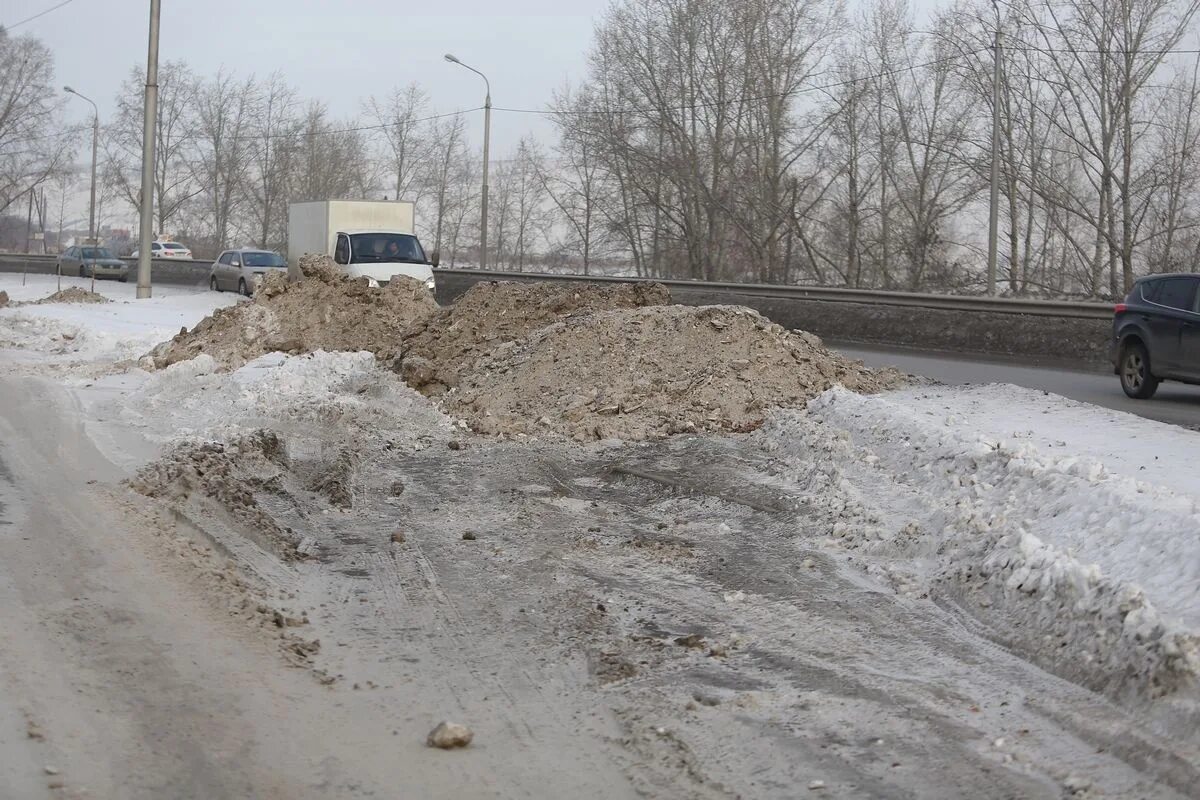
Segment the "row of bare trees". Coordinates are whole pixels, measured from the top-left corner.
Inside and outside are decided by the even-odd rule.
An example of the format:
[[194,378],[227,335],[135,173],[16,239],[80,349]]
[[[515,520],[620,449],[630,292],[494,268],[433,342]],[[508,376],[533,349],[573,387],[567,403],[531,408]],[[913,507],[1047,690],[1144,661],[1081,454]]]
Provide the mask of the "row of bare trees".
[[[1195,52],[1197,0],[955,0],[919,27],[906,0],[869,0],[851,16],[839,0],[617,0],[598,22],[584,80],[557,93],[547,110],[559,132],[553,144],[525,137],[513,153],[491,165],[490,262],[507,268],[626,269],[639,275],[927,290],[983,291],[993,116],[1000,120],[1000,278],[1003,291],[1091,297],[1119,296],[1138,273],[1195,268],[1200,252],[1200,61]],[[288,202],[338,197],[399,197],[416,201],[421,236],[451,264],[477,258],[479,161],[462,114],[440,116],[417,84],[365,100],[358,114],[337,120],[321,102],[304,98],[281,77],[198,76],[182,63],[161,68],[155,210],[157,230],[187,239],[200,254],[237,244],[284,248]],[[76,136],[56,125],[63,111],[52,86],[52,56],[35,38],[0,35],[0,213],[34,187],[62,179]],[[121,88],[102,137],[104,203],[135,212],[139,204],[142,76],[135,71]],[[1000,52],[999,92],[994,92],[992,68]]]
[[[919,30],[906,0],[874,0],[849,19],[833,0],[620,0],[598,25],[587,81],[554,104],[574,207],[560,210],[584,242],[596,236],[626,253],[640,275],[817,283],[883,288],[983,290],[994,96],[999,96],[1001,197],[999,266],[1005,291],[1101,297],[1121,294],[1140,272],[1195,269],[1200,250],[1200,85],[1194,35],[1198,0],[1022,0],[1002,5],[966,0],[941,9]],[[1002,30],[1000,93],[993,93],[994,35]]]

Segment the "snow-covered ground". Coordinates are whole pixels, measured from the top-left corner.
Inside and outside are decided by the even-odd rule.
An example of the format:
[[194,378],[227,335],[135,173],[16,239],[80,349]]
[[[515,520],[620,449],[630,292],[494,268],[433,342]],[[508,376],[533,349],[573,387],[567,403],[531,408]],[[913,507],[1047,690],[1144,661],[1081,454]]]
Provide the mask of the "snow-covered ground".
[[[101,305],[20,306],[0,310],[0,367],[48,363],[89,376],[73,382],[92,440],[125,470],[138,468],[174,439],[232,439],[262,426],[287,439],[288,457],[319,472],[344,455],[355,505],[340,516],[314,508],[286,519],[319,540],[324,530],[329,558],[344,558],[345,576],[373,575],[389,594],[396,586],[425,584],[371,571],[399,563],[372,551],[395,520],[397,507],[432,493],[432,510],[420,519],[430,542],[464,542],[461,528],[492,517],[497,562],[481,573],[490,581],[528,564],[583,564],[599,583],[615,587],[644,568],[624,553],[614,568],[603,559],[608,524],[625,544],[659,535],[662,575],[649,582],[663,611],[685,606],[685,595],[724,597],[716,613],[750,642],[769,638],[785,616],[802,626],[799,602],[787,594],[762,620],[750,620],[773,592],[791,589],[775,578],[751,586],[770,564],[749,559],[737,590],[714,595],[707,572],[689,576],[691,548],[757,536],[758,558],[797,559],[805,573],[816,568],[808,553],[818,551],[838,565],[842,584],[829,606],[846,607],[851,629],[884,588],[900,596],[894,608],[917,608],[914,641],[944,623],[944,611],[982,643],[1000,642],[1023,659],[1150,714],[1160,733],[1194,730],[1200,696],[1200,478],[1193,469],[1200,434],[1009,385],[918,386],[868,397],[833,389],[798,410],[775,411],[758,431],[737,437],[681,438],[661,445],[608,443],[587,449],[551,441],[493,444],[481,437],[459,450],[464,428],[366,353],[269,354],[224,374],[206,354],[151,374],[131,365],[97,380],[85,367],[136,357],[235,298],[231,295],[157,289],[154,301],[133,301],[133,285],[102,283],[96,289],[115,301]],[[612,522],[578,523],[606,500],[544,490],[553,500],[531,499],[515,519],[502,516],[541,483],[517,474],[540,459],[571,465],[634,462],[642,453],[668,461],[675,451],[698,486],[662,501],[661,520],[651,525],[630,488],[612,484]],[[433,473],[455,477],[462,458],[482,458],[482,471],[458,485],[428,487],[404,472],[409,489],[387,489],[398,463],[419,453]],[[540,546],[560,548],[581,525],[589,531],[587,547],[537,559],[502,536],[546,534]],[[57,288],[54,277],[0,276],[0,286],[16,301],[39,299]],[[929,660],[911,682],[932,685],[943,663]],[[487,468],[524,482],[498,492]],[[576,482],[591,488],[611,486],[589,473]],[[878,677],[905,666],[870,662]],[[546,513],[547,506],[564,508],[569,524]],[[869,583],[865,601],[844,587]],[[731,503],[767,493],[773,503]],[[958,679],[970,688],[973,672],[962,666]],[[727,477],[735,484],[727,489],[703,483]],[[987,660],[968,647],[965,664]],[[318,599],[331,596],[330,583],[319,583]],[[299,451],[328,446],[329,457]],[[521,591],[542,591],[521,576]],[[609,568],[629,571],[611,584]],[[454,553],[455,565],[475,557]],[[281,510],[295,500],[280,494]],[[776,523],[787,535],[773,540]]]
[[[133,282],[95,281],[95,292],[113,301],[109,303],[56,303],[0,307],[0,350],[25,350],[26,357],[8,355],[4,360],[12,363],[27,362],[30,351],[52,357],[53,362],[84,362],[117,361],[140,357],[156,344],[176,334],[181,327],[191,327],[217,308],[237,303],[237,296],[170,286],[155,286],[151,299],[135,300],[136,286]],[[21,275],[0,274],[0,289],[9,295],[10,303],[26,303],[47,297],[59,289],[59,277],[46,275],[28,275],[23,279]],[[73,286],[91,290],[92,280],[63,277],[60,282],[63,289]]]
[[1200,442],[1200,434],[1007,386],[911,389],[867,398],[836,388],[811,402],[807,412],[779,412],[755,438],[781,460],[780,479],[813,488],[801,502],[828,519],[829,545],[902,594],[952,601],[985,623],[990,634],[1062,674],[1113,694],[1150,700],[1167,687],[1194,686],[1200,661],[1200,499],[1193,476],[1183,474]]

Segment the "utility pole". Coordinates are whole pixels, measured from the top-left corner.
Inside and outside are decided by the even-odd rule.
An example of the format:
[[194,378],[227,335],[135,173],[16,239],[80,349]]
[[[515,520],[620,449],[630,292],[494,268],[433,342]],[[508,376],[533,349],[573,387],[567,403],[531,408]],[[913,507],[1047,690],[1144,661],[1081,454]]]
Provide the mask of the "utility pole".
[[88,240],[90,244],[97,244],[96,237],[96,190],[98,151],[99,117],[98,108],[94,102],[69,86],[64,86],[64,91],[77,96],[91,104],[94,110],[93,129],[93,139],[91,173],[89,213],[89,231]]
[[997,287],[998,214],[999,210],[999,173],[1001,130],[1001,81],[1002,35],[998,19],[995,33],[992,96],[993,104],[993,122],[991,154],[990,196],[987,277],[987,293],[992,296],[996,295]]
[[481,234],[480,269],[487,269],[488,204],[488,185],[491,101],[490,92],[490,81],[482,72],[462,62],[451,53],[444,56],[446,61],[459,65],[477,74],[484,79],[486,85],[483,158],[481,205]]
[[142,181],[140,201],[140,218],[138,272],[136,298],[141,299],[151,298],[151,244],[153,240],[153,184],[155,160],[157,117],[157,81],[159,38],[160,0],[150,0],[150,12],[148,54],[144,106]]

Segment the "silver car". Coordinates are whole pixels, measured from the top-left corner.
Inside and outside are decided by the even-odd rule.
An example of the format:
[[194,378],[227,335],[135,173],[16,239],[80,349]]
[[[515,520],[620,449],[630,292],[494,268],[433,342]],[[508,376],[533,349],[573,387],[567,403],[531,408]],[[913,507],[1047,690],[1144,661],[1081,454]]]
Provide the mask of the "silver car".
[[119,259],[107,248],[92,245],[72,246],[57,257],[59,275],[102,278],[109,277],[125,282],[128,278],[130,268],[127,263]]
[[273,271],[287,271],[287,260],[277,252],[253,249],[236,249],[224,251],[212,265],[209,284],[213,291],[231,290],[247,296],[251,295],[265,275]]

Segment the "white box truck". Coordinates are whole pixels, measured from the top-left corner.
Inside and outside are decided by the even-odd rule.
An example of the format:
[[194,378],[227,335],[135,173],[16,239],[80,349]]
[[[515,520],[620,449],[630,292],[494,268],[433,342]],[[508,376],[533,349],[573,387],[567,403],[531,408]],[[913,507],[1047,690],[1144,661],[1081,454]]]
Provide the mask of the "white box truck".
[[414,233],[414,203],[406,201],[371,201],[331,200],[290,204],[288,221],[288,255],[289,275],[293,280],[299,277],[299,258],[307,254],[324,254],[332,257],[350,277],[366,277],[373,286],[386,285],[394,276],[401,275],[421,280],[430,290],[434,289],[433,267],[438,264],[438,253],[427,254]]

